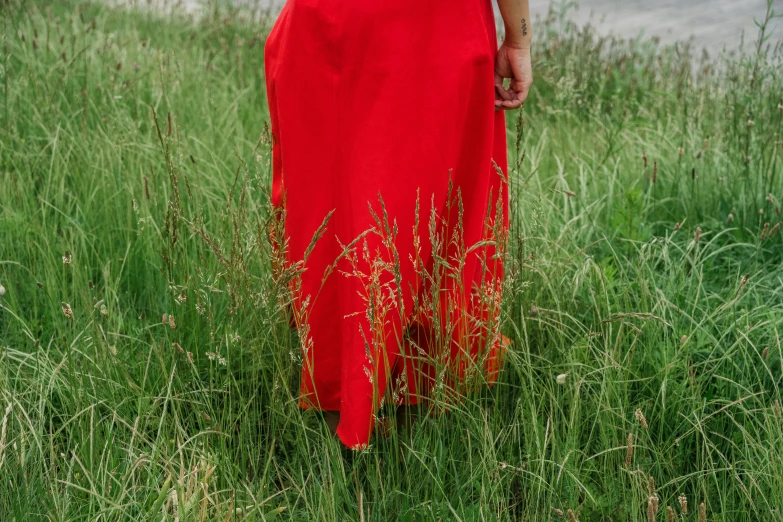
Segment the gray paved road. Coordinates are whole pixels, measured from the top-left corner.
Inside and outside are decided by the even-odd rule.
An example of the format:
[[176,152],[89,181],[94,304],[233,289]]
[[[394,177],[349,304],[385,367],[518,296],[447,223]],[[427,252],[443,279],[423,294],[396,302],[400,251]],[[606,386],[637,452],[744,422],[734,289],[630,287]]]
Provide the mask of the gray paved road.
[[[636,36],[640,33],[659,36],[663,42],[668,43],[693,37],[697,47],[704,47],[714,54],[723,48],[734,49],[739,45],[742,32],[747,32],[746,41],[753,39],[757,33],[753,20],[763,18],[766,8],[766,0],[581,0],[577,9],[571,11],[571,17],[581,23],[592,22],[603,33],[611,32],[626,37]],[[530,0],[533,15],[544,15],[552,3],[556,6],[562,5],[562,0]],[[286,0],[233,0],[242,3],[279,8]],[[783,40],[783,21],[779,19],[772,24],[773,42]],[[181,0],[189,9],[197,9],[208,0]],[[772,0],[775,10],[783,15],[783,0]],[[141,3],[171,3],[177,0],[135,0]]]

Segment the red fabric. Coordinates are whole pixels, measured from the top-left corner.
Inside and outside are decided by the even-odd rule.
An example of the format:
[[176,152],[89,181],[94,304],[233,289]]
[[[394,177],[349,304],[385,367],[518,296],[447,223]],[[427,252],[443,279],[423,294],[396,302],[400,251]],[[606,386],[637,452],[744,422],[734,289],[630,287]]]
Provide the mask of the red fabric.
[[[304,259],[300,276],[291,281],[294,319],[302,340],[303,360],[300,406],[341,411],[337,435],[350,448],[368,445],[381,401],[414,402],[443,389],[457,397],[479,367],[490,384],[496,378],[506,341],[499,333],[498,299],[502,280],[501,246],[509,223],[504,113],[494,111],[494,60],[497,44],[491,0],[288,0],[268,37],[265,49],[265,69],[273,139],[272,205],[284,210],[285,260],[289,267]],[[430,233],[431,210],[435,210],[434,230],[443,243],[438,252],[453,265],[436,284],[425,274],[435,266]],[[312,238],[332,210],[318,240],[308,253]],[[467,253],[465,249],[482,241],[489,241]]]

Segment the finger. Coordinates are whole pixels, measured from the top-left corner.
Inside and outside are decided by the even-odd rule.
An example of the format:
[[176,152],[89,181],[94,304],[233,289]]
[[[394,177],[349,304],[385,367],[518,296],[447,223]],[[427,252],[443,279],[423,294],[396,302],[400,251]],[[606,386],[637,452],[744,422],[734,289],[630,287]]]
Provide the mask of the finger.
[[500,83],[500,85],[496,84],[495,86],[496,98],[504,101],[508,101],[513,99],[513,93],[509,90],[505,89]]
[[533,81],[527,81],[522,83],[520,92],[517,93],[517,98],[523,103],[525,102],[529,94],[530,89]]
[[522,101],[518,99],[513,99],[515,100],[506,101],[502,101],[500,107],[504,110],[513,110],[518,108],[522,106]]

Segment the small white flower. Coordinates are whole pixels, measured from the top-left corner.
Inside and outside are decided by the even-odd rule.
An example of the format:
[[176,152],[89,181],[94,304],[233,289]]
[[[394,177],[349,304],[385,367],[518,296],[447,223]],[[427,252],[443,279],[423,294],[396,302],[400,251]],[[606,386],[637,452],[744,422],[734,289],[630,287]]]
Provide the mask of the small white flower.
[[566,383],[567,375],[569,374],[565,373],[562,373],[564,374],[559,374],[556,378],[556,380],[557,384],[562,385],[563,385]]

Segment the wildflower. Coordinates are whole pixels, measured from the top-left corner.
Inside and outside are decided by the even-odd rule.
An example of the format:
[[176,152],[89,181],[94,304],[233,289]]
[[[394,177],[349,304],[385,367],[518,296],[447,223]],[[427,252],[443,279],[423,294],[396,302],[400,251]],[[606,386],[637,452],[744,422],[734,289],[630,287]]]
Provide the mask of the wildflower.
[[679,503],[681,508],[681,511],[683,515],[687,515],[688,514],[688,510],[687,497],[683,494],[681,494],[678,498]]
[[62,310],[67,319],[72,319],[73,317],[73,313],[72,309],[68,303],[63,302],[61,303],[62,307]]
[[566,382],[567,376],[568,374],[566,373],[562,373],[564,374],[560,374],[556,377],[556,381],[558,385],[564,385]]
[[65,253],[62,257],[62,261],[64,265],[70,265],[72,262],[72,256],[70,252],[69,251],[65,251]]
[[647,421],[642,412],[641,409],[637,409],[635,413],[636,418],[641,424],[644,429],[647,429],[648,427]]
[[627,448],[625,465],[628,469],[631,465],[633,453],[633,437],[632,433],[629,433],[627,439]]

